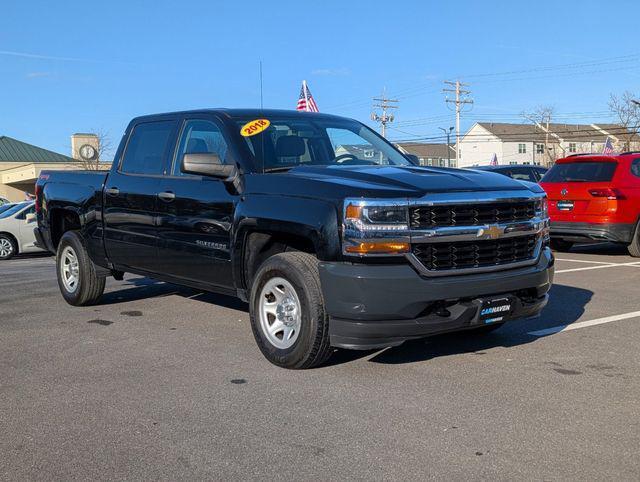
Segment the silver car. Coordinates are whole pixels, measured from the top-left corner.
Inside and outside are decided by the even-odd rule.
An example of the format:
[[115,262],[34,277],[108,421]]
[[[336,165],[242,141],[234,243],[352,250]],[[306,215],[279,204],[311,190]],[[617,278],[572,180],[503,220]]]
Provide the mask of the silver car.
[[33,201],[29,201],[16,204],[0,214],[0,260],[4,260],[12,258],[15,254],[43,251],[35,245],[35,237],[32,229],[36,226],[35,205]]

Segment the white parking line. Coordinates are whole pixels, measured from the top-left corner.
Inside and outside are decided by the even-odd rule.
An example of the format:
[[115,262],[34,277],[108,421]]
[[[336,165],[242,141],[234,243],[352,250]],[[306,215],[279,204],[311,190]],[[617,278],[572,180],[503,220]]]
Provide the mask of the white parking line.
[[640,267],[640,262],[636,261],[637,262],[622,263],[618,263],[600,264],[596,266],[591,266],[580,268],[573,268],[561,270],[556,270],[555,272],[556,274],[563,273],[580,271],[606,268],[617,267],[629,266],[634,267]]
[[580,322],[565,325],[561,325],[536,331],[528,332],[529,335],[538,336],[544,336],[548,335],[582,328],[602,324],[633,318],[640,317],[640,311],[606,317]]
[[556,258],[556,261],[562,261],[579,263],[600,264],[608,264],[606,265],[613,264],[617,264],[612,262],[596,261],[587,260],[575,259],[564,259]]

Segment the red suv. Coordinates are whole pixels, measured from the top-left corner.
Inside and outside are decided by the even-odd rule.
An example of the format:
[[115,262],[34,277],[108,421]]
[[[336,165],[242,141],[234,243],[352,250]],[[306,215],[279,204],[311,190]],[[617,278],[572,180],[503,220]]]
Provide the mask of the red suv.
[[605,241],[626,244],[631,256],[640,257],[640,235],[638,224],[640,213],[640,152],[606,155],[581,154],[559,159],[541,180],[541,185],[548,195],[552,246],[559,251],[569,250],[574,243],[583,243]]

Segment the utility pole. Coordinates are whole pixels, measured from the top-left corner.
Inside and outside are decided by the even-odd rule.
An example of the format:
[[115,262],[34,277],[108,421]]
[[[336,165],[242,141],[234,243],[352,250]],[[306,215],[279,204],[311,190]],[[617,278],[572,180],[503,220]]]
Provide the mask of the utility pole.
[[375,110],[371,113],[371,119],[376,122],[379,122],[381,126],[381,135],[386,138],[386,127],[387,123],[393,122],[394,118],[394,114],[386,112],[389,109],[397,109],[398,100],[394,99],[390,99],[386,97],[386,93],[382,93],[384,94],[379,98],[372,99],[378,103],[373,104],[374,109],[378,108],[382,109],[382,114],[379,115]]
[[447,129],[440,127],[438,128],[443,131],[445,134],[447,138],[447,155],[448,163],[447,167],[452,167],[451,164],[451,158],[450,153],[451,155],[450,142],[450,134],[454,127],[450,127]]
[[471,91],[463,89],[463,87],[468,87],[468,84],[463,83],[459,80],[454,81],[445,81],[444,83],[455,88],[446,88],[442,91],[446,93],[448,92],[455,93],[455,100],[446,99],[446,103],[451,103],[455,104],[456,118],[456,163],[458,163],[460,159],[460,116],[463,104],[473,104],[473,100],[465,97],[471,94]]

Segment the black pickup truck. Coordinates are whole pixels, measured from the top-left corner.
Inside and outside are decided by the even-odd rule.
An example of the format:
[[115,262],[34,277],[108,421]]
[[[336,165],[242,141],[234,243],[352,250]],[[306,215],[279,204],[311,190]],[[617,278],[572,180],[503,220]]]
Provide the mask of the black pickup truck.
[[465,170],[419,167],[378,134],[357,121],[329,115],[291,111],[214,109],[145,116],[134,119],[125,131],[110,172],[43,172],[36,184],[37,244],[57,254],[57,279],[64,299],[73,306],[98,303],[109,275],[121,280],[125,271],[248,300],[251,324],[258,346],[269,361],[287,368],[314,367],[327,359],[333,348],[368,349],[399,345],[406,340],[449,331],[474,330],[479,334],[497,328],[507,320],[535,316],[545,305],[552,280],[554,259],[550,250],[546,199],[541,187],[496,174]]

